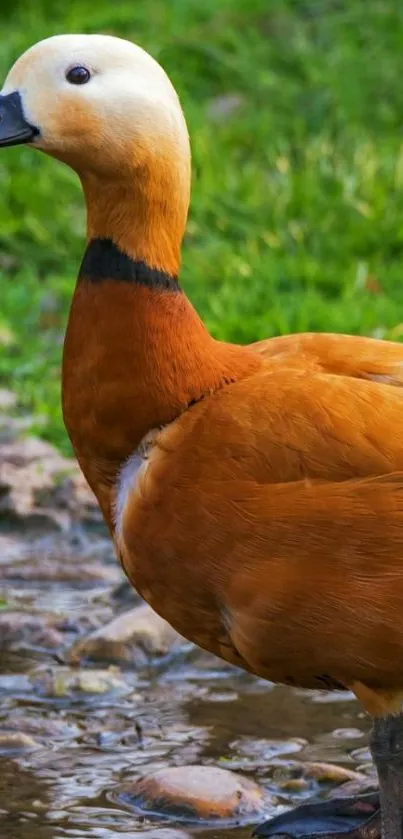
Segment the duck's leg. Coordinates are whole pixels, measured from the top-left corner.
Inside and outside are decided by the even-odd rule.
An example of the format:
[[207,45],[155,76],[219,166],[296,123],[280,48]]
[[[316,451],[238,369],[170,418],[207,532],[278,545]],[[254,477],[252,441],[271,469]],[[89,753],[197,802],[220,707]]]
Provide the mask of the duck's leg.
[[403,839],[403,713],[375,717],[370,742],[372,756],[378,773],[380,798],[382,829],[382,839]]

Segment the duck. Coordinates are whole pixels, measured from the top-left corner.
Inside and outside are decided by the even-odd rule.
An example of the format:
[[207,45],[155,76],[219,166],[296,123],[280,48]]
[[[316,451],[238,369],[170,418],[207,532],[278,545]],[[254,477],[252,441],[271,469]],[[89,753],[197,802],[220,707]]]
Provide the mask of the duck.
[[162,67],[141,47],[112,35],[62,34],[43,40],[24,52],[9,70],[0,93],[0,148],[26,144],[72,167],[81,182],[87,210],[86,245],[71,302],[62,360],[62,404],[65,426],[80,467],[99,504],[125,574],[144,600],[185,638],[231,664],[266,680],[306,689],[352,691],[373,720],[370,747],[379,778],[379,793],[309,803],[254,828],[258,838],[286,834],[292,837],[344,835],[403,839],[403,346],[367,337],[310,333],[277,337],[245,346],[218,341],[210,334],[179,283],[180,257],[190,198],[191,160],[188,131],[178,95]]

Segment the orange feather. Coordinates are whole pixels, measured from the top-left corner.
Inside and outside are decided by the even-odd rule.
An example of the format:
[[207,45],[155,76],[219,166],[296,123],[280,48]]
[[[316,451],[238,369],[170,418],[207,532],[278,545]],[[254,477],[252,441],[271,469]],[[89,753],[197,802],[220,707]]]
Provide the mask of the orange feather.
[[[399,668],[397,650],[403,642],[396,613],[400,606],[399,571],[403,534],[403,348],[400,344],[343,335],[310,334],[278,337],[243,348],[213,340],[183,293],[112,281],[80,281],[75,290],[65,342],[63,373],[64,416],[80,465],[98,498],[127,575],[145,599],[184,636],[229,661],[270,679],[310,687],[367,687],[366,706],[372,710],[373,692],[382,691],[391,706],[403,685],[403,666]],[[136,451],[147,433],[152,432],[146,460]],[[132,227],[125,252],[135,250]],[[101,219],[91,236],[106,232]],[[120,471],[127,460],[123,485]],[[114,511],[120,490],[117,519]]]

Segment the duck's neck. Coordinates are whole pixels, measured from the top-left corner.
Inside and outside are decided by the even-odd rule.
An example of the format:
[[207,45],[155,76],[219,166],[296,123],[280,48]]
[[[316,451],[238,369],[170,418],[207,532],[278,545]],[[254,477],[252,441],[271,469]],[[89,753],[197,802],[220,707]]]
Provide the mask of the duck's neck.
[[152,268],[156,268],[173,277],[178,277],[181,245],[186,223],[189,200],[190,164],[186,156],[175,160],[174,165],[170,156],[164,157],[162,151],[158,158],[158,165],[138,167],[134,172],[123,172],[119,179],[103,179],[90,173],[81,174],[81,180],[87,205],[87,240],[111,237],[118,248],[136,261],[142,261]]
[[[259,357],[243,348],[217,342],[209,334],[177,282],[174,264],[174,247],[157,249],[154,254],[146,248],[144,239],[137,241],[130,227],[130,240],[126,243],[114,232],[109,237],[103,223],[95,229],[91,217],[98,205],[89,220],[89,239],[72,302],[63,355],[63,409],[66,426],[82,469],[99,500],[106,518],[110,518],[110,498],[119,468],[149,430],[166,424],[178,417],[187,407],[231,381],[244,376],[260,366]],[[116,211],[126,224],[126,214],[121,206]],[[157,243],[157,230],[152,230],[149,241]]]

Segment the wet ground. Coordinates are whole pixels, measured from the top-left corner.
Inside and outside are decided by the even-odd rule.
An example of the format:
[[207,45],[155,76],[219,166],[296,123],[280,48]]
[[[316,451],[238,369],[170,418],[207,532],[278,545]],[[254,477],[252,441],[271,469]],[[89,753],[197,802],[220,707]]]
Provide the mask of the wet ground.
[[[182,839],[195,833],[211,837],[250,836],[251,827],[222,828],[145,818],[134,811],[123,792],[136,778],[154,768],[200,764],[230,768],[255,780],[267,790],[267,813],[273,813],[313,795],[326,793],[351,775],[341,769],[372,773],[367,746],[368,721],[350,695],[305,692],[273,686],[238,671],[172,637],[127,637],[102,657],[98,650],[95,661],[87,660],[76,643],[108,625],[112,619],[137,605],[122,583],[124,579],[95,514],[76,526],[71,521],[64,534],[55,526],[54,518],[28,513],[4,516],[0,530],[0,838],[10,839],[58,839],[82,837],[94,839],[128,839],[141,833],[162,839]],[[332,767],[317,767],[318,762],[332,763]],[[56,501],[46,501],[48,511]]]

